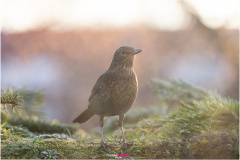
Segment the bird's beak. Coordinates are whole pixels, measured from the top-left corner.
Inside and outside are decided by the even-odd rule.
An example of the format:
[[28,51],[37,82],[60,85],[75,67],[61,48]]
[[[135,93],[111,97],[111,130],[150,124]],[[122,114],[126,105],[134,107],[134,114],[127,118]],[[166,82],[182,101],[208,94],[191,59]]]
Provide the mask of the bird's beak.
[[134,55],[139,53],[142,52],[142,49],[134,49],[133,55],[134,53]]

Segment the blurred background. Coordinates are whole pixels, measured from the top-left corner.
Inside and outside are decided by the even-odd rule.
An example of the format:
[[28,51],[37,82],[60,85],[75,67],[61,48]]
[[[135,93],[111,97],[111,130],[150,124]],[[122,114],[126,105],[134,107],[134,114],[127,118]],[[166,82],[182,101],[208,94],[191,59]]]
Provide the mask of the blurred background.
[[[115,50],[124,45],[132,46],[144,50],[136,58],[134,66],[139,82],[139,92],[134,108],[141,107],[146,107],[157,103],[157,98],[153,91],[153,78],[165,79],[180,79],[201,87],[216,91],[221,95],[233,98],[238,100],[239,92],[239,0],[151,0],[124,0],[120,1],[104,0],[100,1],[94,0],[50,0],[46,1],[38,0],[1,0],[2,12],[1,39],[1,89],[8,89],[10,85],[17,89],[25,87],[31,90],[44,92],[46,102],[39,108],[46,113],[45,118],[51,120],[56,119],[61,122],[69,123],[87,107],[91,90],[98,77],[107,70],[110,65]],[[98,125],[98,117],[94,116],[89,122],[80,126],[87,129]]]

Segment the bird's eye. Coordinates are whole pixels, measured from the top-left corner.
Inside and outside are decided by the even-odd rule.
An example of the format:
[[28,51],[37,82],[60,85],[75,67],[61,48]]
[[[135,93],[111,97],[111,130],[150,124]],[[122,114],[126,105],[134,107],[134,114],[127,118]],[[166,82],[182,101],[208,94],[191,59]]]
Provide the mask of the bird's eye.
[[122,51],[121,54],[123,55],[127,52],[124,51]]

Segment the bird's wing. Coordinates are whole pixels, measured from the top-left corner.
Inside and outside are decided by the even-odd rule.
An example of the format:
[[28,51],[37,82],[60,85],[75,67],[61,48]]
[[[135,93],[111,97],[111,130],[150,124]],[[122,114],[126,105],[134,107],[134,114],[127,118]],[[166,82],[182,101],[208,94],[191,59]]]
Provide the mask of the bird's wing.
[[112,73],[110,72],[106,72],[100,76],[94,86],[91,92],[91,94],[88,100],[90,102],[94,96],[98,94],[98,93],[103,91],[104,89],[104,87],[106,83],[109,79],[109,77],[110,77]]

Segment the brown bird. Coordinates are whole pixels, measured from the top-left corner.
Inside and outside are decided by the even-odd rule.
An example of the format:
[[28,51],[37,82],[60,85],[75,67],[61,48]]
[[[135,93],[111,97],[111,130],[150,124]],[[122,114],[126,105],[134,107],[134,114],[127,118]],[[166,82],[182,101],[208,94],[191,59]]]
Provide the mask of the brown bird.
[[129,46],[123,46],[117,49],[115,53],[111,64],[108,70],[103,74],[99,77],[92,90],[89,99],[88,98],[89,103],[88,108],[75,119],[74,118],[73,123],[77,122],[79,123],[83,123],[87,121],[95,114],[100,116],[99,124],[101,128],[101,141],[100,145],[106,150],[105,143],[103,139],[103,128],[104,122],[103,124],[104,117],[111,116],[119,116],[119,120],[118,124],[121,130],[123,139],[121,145],[125,144],[127,148],[124,134],[123,127],[122,129],[123,123],[124,115],[133,105],[136,99],[138,90],[138,82],[136,74],[133,68],[133,64],[134,60],[136,54],[142,51],[141,49],[135,49]]

